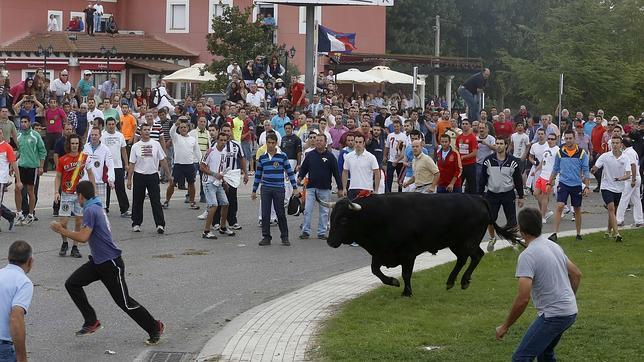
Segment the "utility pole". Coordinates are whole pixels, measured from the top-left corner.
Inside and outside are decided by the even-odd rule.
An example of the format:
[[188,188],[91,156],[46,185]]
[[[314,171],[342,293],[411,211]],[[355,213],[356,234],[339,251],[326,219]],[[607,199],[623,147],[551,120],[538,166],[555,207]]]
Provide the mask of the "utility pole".
[[[438,59],[440,55],[440,16],[436,14],[436,21],[434,29],[435,31],[435,53],[436,61],[435,68],[439,68]],[[434,95],[437,96],[439,95],[439,75],[437,74],[435,75],[434,76]]]

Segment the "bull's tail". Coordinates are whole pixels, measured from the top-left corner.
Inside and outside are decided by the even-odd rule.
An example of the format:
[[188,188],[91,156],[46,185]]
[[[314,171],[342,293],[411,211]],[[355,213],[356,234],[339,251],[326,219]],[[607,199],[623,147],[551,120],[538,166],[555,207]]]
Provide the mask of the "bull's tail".
[[525,248],[526,246],[522,241],[520,237],[519,231],[517,226],[506,225],[502,227],[497,224],[498,223],[492,221],[490,210],[490,206],[487,200],[483,198],[489,214],[490,215],[489,224],[493,226],[497,234],[502,238],[508,241],[513,244],[519,244]]

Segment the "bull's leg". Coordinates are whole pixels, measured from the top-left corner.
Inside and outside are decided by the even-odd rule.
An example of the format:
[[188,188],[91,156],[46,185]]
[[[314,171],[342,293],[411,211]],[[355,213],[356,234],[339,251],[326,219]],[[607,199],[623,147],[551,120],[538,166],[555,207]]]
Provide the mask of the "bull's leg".
[[455,265],[448,278],[446,285],[446,289],[448,290],[454,287],[455,282],[456,278],[464,265],[467,261],[468,255],[461,251],[452,249],[452,253],[456,254],[457,258]]
[[461,288],[466,289],[469,287],[472,273],[479,263],[484,255],[483,250],[477,245],[474,251],[470,256],[471,260],[469,265],[463,275],[461,279]]
[[407,260],[403,261],[402,266],[402,276],[404,283],[404,289],[401,295],[407,297],[412,297],[411,279],[415,258],[414,257]]
[[371,270],[373,274],[379,278],[384,284],[393,286],[398,287],[400,286],[398,279],[391,277],[387,276],[383,274],[380,268],[381,268],[382,264],[378,262],[375,258],[372,258]]

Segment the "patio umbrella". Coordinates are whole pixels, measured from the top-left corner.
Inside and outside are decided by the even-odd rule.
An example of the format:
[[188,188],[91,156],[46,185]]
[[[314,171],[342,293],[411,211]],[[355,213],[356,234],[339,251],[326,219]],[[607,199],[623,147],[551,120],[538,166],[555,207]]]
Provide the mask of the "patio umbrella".
[[[400,72],[391,70],[389,67],[383,66],[377,66],[363,73],[368,74],[382,80],[384,82],[392,84],[413,84],[413,76]],[[420,78],[416,80],[418,85],[424,85],[425,81]]]
[[371,75],[354,68],[352,68],[344,72],[337,74],[335,78],[337,84],[352,84],[352,90],[355,90],[355,84],[367,84],[382,83],[382,80]]
[[202,83],[216,79],[215,75],[214,75],[207,71],[201,74],[201,69],[205,67],[205,63],[196,63],[191,66],[177,71],[163,78],[166,82],[174,82],[197,83]]

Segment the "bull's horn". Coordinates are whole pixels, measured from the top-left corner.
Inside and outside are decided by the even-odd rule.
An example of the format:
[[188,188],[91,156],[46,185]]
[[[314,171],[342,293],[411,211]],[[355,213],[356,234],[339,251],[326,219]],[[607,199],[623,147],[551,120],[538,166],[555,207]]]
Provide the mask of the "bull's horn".
[[324,207],[332,209],[336,203],[337,202],[329,202],[320,200],[319,196],[318,195],[316,191],[315,193],[315,197],[316,201]]
[[349,203],[349,208],[354,211],[359,211],[363,208],[359,204],[352,202]]

